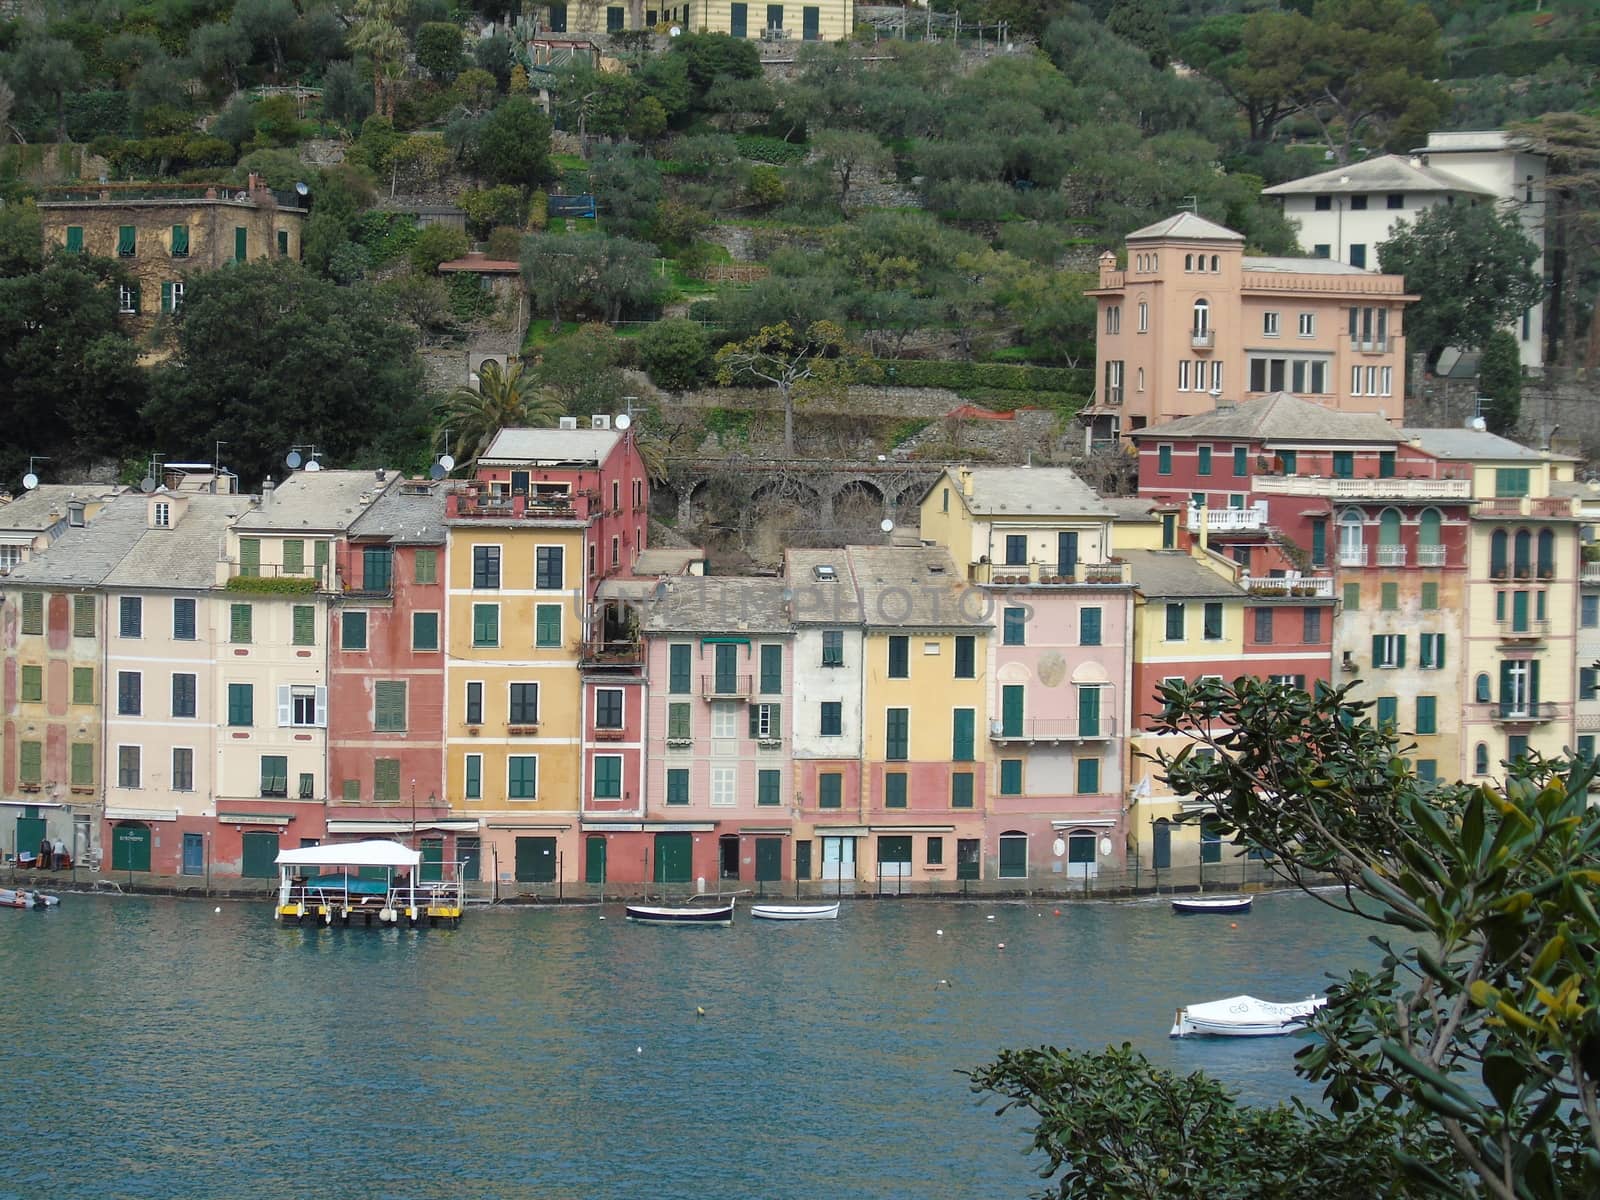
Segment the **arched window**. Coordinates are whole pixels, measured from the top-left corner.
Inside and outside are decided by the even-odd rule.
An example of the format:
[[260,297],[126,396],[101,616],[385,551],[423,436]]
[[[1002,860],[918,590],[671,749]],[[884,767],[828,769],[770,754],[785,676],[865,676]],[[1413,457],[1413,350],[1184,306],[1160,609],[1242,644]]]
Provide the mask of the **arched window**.
[[1392,508],[1387,508],[1380,514],[1379,533],[1379,545],[1383,547],[1396,547],[1400,546],[1401,515],[1398,509]]
[[1419,515],[1418,545],[1422,547],[1440,546],[1442,519],[1438,510],[1433,508],[1426,508]]
[[1497,530],[1492,534],[1490,549],[1490,568],[1491,578],[1498,579],[1503,579],[1507,577],[1507,564],[1508,536],[1505,530]]
[[1488,673],[1481,673],[1476,676],[1475,683],[1475,701],[1482,703],[1491,702],[1492,698],[1490,677]]
[[1518,578],[1530,578],[1532,573],[1532,536],[1529,530],[1518,530],[1514,538],[1513,563],[1514,575]]
[[1185,266],[1184,268],[1186,272],[1192,272],[1194,268],[1193,269],[1194,256],[1191,254],[1185,254]]
[[1553,531],[1547,528],[1539,531],[1537,539],[1537,566],[1538,576],[1542,579],[1550,579],[1554,577],[1555,569],[1554,561],[1555,553],[1555,541]]
[[1340,514],[1338,522],[1339,560],[1341,565],[1352,566],[1365,565],[1366,558],[1364,543],[1364,515],[1358,510],[1347,510]]
[[1209,303],[1204,299],[1199,299],[1194,302],[1193,309],[1193,322],[1192,326],[1193,332],[1197,336],[1206,334],[1209,329]]
[[1213,273],[1220,271],[1220,259],[1218,255],[1212,255],[1210,261],[1210,269]]
[[1137,381],[1137,391],[1141,393],[1145,391],[1145,372],[1143,367],[1138,368],[1136,377]]
[[1486,743],[1476,743],[1474,754],[1474,770],[1476,775],[1487,775],[1489,771],[1489,751]]
[[1028,873],[1028,837],[1024,832],[1014,830],[1003,832],[999,837],[999,878],[1026,878]]

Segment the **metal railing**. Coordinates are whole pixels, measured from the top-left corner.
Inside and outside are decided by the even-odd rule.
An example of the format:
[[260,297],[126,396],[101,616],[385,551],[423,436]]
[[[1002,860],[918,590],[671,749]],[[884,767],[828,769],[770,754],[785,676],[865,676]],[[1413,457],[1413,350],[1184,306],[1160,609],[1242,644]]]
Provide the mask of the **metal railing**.
[[1099,741],[1114,738],[1116,730],[1116,721],[1109,717],[1086,723],[1077,718],[1025,718],[1019,721],[997,720],[991,724],[990,740],[998,742],[1021,741]]
[[729,676],[710,674],[701,676],[701,696],[708,699],[738,699],[747,698],[753,694],[753,676],[748,674]]
[[1547,619],[1525,619],[1519,622],[1513,618],[1497,621],[1500,639],[1512,641],[1533,640],[1542,640],[1549,636],[1551,622]]
[[1209,349],[1213,347],[1215,342],[1215,336],[1214,331],[1207,329],[1191,329],[1191,347],[1197,349]]
[[1340,546],[1337,551],[1337,561],[1340,566],[1349,567],[1365,567],[1368,562],[1367,547],[1352,547]]
[[1418,545],[1417,550],[1417,562],[1419,566],[1428,567],[1447,565],[1447,548],[1443,545]]
[[1119,584],[1131,582],[1131,569],[1128,564],[1115,562],[1099,563],[1050,564],[1037,562],[1017,564],[977,564],[972,568],[973,582],[995,586],[1093,584]]
[[1406,561],[1406,548],[1401,545],[1379,545],[1376,549],[1376,565],[1380,567],[1395,567],[1404,566]]
[[1554,702],[1509,701],[1472,704],[1468,710],[1479,720],[1490,720],[1500,724],[1543,724],[1559,719],[1565,706]]
[[1471,499],[1472,481],[1464,479],[1347,478],[1297,474],[1281,476],[1257,476],[1252,479],[1252,490],[1262,494],[1324,496],[1340,498],[1406,499]]
[[1296,598],[1301,597],[1330,598],[1334,597],[1334,579],[1330,576],[1303,576],[1296,574],[1280,577],[1253,577],[1246,575],[1240,581],[1254,598],[1270,597]]

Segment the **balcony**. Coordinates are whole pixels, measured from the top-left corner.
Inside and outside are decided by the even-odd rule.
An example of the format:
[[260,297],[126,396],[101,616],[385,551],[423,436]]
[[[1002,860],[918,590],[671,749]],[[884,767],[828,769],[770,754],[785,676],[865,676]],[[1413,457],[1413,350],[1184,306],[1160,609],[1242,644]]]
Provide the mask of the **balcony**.
[[1449,500],[1467,500],[1471,498],[1471,480],[1465,479],[1343,478],[1311,475],[1288,475],[1284,476],[1256,476],[1251,481],[1252,490],[1258,494],[1325,497],[1339,499]]
[[1264,504],[1246,509],[1223,508],[1219,509],[1202,509],[1191,507],[1188,512],[1187,525],[1190,532],[1198,532],[1200,524],[1200,513],[1204,512],[1206,530],[1210,533],[1257,532],[1264,530],[1267,525],[1267,514]]
[[1496,519],[1525,518],[1532,517],[1577,519],[1573,499],[1565,497],[1497,497],[1478,500],[1474,515],[1481,518]]
[[604,669],[608,668],[625,669],[634,668],[642,664],[644,655],[642,644],[638,641],[622,640],[606,641],[584,641],[580,653],[580,663],[583,667]]
[[1115,737],[1115,721],[1108,716],[1086,725],[1078,718],[1029,718],[1011,722],[991,721],[990,740],[997,743],[1070,742],[1105,741]]
[[1406,550],[1404,546],[1398,545],[1381,545],[1376,548],[1376,564],[1380,567],[1403,567],[1406,562]]
[[1368,563],[1367,547],[1363,546],[1345,546],[1341,545],[1338,549],[1337,554],[1338,565],[1342,567],[1365,567]]
[[507,736],[536,736],[540,730],[537,722],[529,723],[507,724],[506,731]]
[[1254,599],[1271,598],[1294,599],[1305,598],[1331,599],[1335,596],[1334,579],[1330,576],[1304,576],[1292,574],[1279,577],[1260,577],[1242,576],[1240,581]]
[[1552,702],[1494,702],[1471,705],[1469,709],[1477,720],[1489,720],[1501,725],[1530,725],[1547,723],[1560,719],[1569,706]]
[[625,738],[625,730],[618,728],[596,728],[593,733],[593,739],[597,741],[619,741]]
[[1581,583],[1600,586],[1600,562],[1585,562],[1582,566]]
[[1417,565],[1423,567],[1438,567],[1446,565],[1447,558],[1446,547],[1442,545],[1419,545],[1417,549]]
[[1390,342],[1386,339],[1366,340],[1350,339],[1350,349],[1359,353],[1378,354],[1388,353]]
[[1541,641],[1548,637],[1550,629],[1550,621],[1546,619],[1531,619],[1518,622],[1511,619],[1498,622],[1498,636],[1502,642],[1524,642]]
[[451,489],[446,495],[446,519],[528,522],[585,520],[599,512],[598,498],[594,492],[536,494],[530,495],[491,491],[476,485],[469,484]]
[[708,700],[727,700],[748,699],[753,693],[753,675],[701,675],[701,696]]
[[1215,343],[1214,331],[1207,329],[1191,329],[1191,348],[1196,349],[1203,349],[1208,350],[1213,348]]
[[[281,593],[287,590],[302,590],[307,592],[326,590],[327,567],[309,564],[296,569],[289,569],[277,564],[242,564],[236,557],[222,560],[227,572],[222,581],[229,590],[245,592],[253,591]],[[277,580],[298,581],[298,586],[279,584]]]
[[1131,584],[1131,569],[1127,564],[1118,562],[1094,563],[1077,562],[1066,574],[1061,571],[1062,564],[1028,563],[1011,565],[980,563],[973,565],[972,572],[973,582],[993,586],[1056,586],[1078,584]]

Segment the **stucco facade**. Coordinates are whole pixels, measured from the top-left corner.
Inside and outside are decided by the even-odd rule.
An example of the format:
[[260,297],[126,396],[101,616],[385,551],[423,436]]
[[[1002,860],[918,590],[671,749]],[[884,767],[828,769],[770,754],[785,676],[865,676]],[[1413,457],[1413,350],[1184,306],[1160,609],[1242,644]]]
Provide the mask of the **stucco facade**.
[[542,30],[555,34],[603,34],[652,30],[666,34],[673,26],[687,33],[708,33],[768,41],[838,41],[852,36],[854,21],[854,0],[824,0],[816,4],[786,3],[731,3],[727,0],[691,0],[679,4],[630,0],[623,4],[609,4],[596,0],[578,3],[541,5],[538,10]]

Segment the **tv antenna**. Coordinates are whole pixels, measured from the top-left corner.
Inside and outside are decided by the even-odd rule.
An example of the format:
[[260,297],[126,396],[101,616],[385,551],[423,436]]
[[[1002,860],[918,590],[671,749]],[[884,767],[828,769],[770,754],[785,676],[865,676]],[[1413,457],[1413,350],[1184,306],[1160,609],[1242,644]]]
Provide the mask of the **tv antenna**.
[[152,452],[146,473],[139,485],[139,490],[146,495],[155,491],[158,485],[159,473],[161,466],[161,455],[157,452]]
[[50,460],[50,456],[35,456],[29,455],[29,469],[22,481],[24,489],[31,490],[37,487],[40,481],[36,472],[35,463]]

